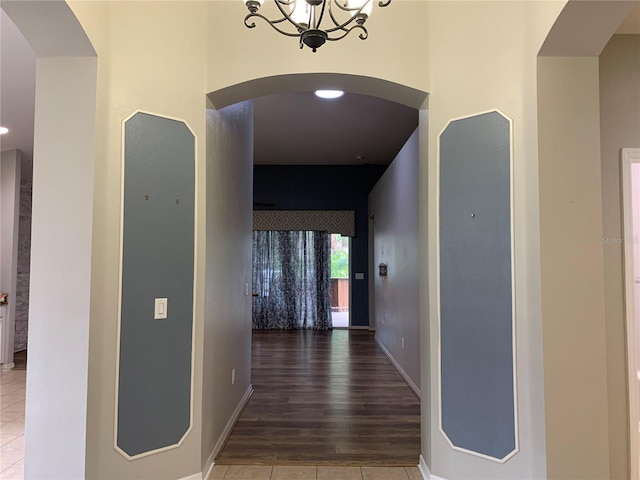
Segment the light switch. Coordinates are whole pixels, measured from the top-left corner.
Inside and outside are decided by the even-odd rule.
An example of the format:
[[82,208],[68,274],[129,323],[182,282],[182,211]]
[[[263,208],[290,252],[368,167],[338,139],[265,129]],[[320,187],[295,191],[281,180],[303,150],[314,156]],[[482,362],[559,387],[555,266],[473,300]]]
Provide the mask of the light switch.
[[355,273],[355,279],[358,280],[363,280],[365,277],[364,273]]
[[245,296],[248,296],[249,294],[249,284],[247,283],[245,283],[244,288],[244,292]]
[[168,299],[166,298],[155,298],[154,319],[167,319],[167,313]]

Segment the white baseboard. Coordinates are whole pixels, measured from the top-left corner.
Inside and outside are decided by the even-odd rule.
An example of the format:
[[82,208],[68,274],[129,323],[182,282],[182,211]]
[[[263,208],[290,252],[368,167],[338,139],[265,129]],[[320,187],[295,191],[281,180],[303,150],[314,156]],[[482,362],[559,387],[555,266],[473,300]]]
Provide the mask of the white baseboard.
[[211,477],[212,473],[215,463],[216,462],[212,461],[206,473],[203,478],[203,480],[209,480]]
[[440,477],[431,474],[424,458],[422,455],[420,455],[418,467],[418,469],[420,472],[423,479],[424,480],[445,480]]
[[233,413],[204,465],[207,472],[201,480],[208,480],[212,472],[214,465],[214,461],[218,454],[219,454],[232,431],[247,403],[253,393],[253,388],[250,383],[242,398],[236,407]]
[[380,340],[376,334],[375,338],[376,342],[383,351],[398,372],[403,378],[409,387],[417,397],[419,399],[421,399],[421,394],[419,389],[411,379],[406,373],[386,347]]
[[354,330],[367,330],[370,328],[367,326],[350,326],[349,329]]
[[427,465],[423,456],[421,455],[420,454],[418,468],[423,480],[430,480],[431,476]]
[[202,474],[200,473],[196,473],[198,474],[194,474],[187,477],[183,477],[180,479],[178,480],[202,480]]

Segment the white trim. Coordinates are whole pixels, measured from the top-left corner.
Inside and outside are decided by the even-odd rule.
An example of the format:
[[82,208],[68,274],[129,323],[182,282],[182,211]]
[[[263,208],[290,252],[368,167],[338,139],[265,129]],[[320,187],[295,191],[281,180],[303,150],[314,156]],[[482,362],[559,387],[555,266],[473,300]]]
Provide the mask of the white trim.
[[417,467],[423,479],[424,480],[445,480],[442,478],[431,474],[429,469],[423,456],[421,454],[419,458],[419,463]]
[[632,163],[640,163],[640,148],[622,148],[621,153],[622,193],[624,261],[624,280],[626,333],[627,349],[628,391],[629,432],[630,460],[630,478],[638,478],[640,474],[639,468],[638,443],[638,431],[633,426],[639,425],[638,404],[638,385],[639,379],[637,359],[637,350],[639,346],[636,343],[637,328],[635,316],[634,269],[634,242],[629,240],[634,238],[633,225],[632,196]]
[[189,476],[180,478],[179,480],[203,480],[202,474],[201,473],[197,473]]
[[213,469],[215,462],[213,462],[224,446],[233,429],[246,405],[253,394],[253,388],[251,383],[249,385],[243,396],[232,414],[223,431],[210,454],[209,455],[204,465],[205,466],[209,465],[207,469],[207,473],[203,480],[207,480]]
[[351,326],[347,328],[350,330],[370,330],[370,327],[368,326]]
[[421,399],[421,395],[420,390],[417,386],[400,365],[396,360],[391,353],[382,342],[376,334],[375,339],[378,345],[388,358],[397,371],[402,377],[409,387],[411,389],[418,399]]
[[[195,369],[195,360],[196,338],[195,334],[196,320],[196,288],[198,269],[198,158],[198,137],[185,119],[178,118],[137,109],[122,120],[121,131],[121,186],[119,263],[118,272],[118,309],[116,339],[115,392],[114,428],[113,447],[125,458],[130,461],[180,447],[193,428]],[[193,294],[192,343],[191,347],[190,414],[189,427],[181,438],[178,443],[132,456],[127,453],[117,445],[118,421],[118,409],[120,358],[121,318],[122,302],[122,277],[124,228],[124,199],[125,145],[125,123],[138,113],[142,113],[183,123],[194,137],[194,253]]]
[[[517,348],[516,321],[515,246],[514,185],[514,163],[513,120],[499,109],[493,109],[450,119],[445,125],[437,136],[436,151],[436,231],[436,297],[438,349],[437,356],[438,361],[437,370],[438,392],[437,396],[439,424],[439,430],[452,449],[495,462],[503,464],[519,452],[518,392],[517,385]],[[474,117],[494,112],[499,114],[509,121],[510,156],[510,203],[511,265],[512,299],[512,336],[513,370],[514,408],[514,429],[515,443],[514,450],[504,457],[500,459],[463,448],[455,446],[443,429],[442,422],[441,336],[440,271],[440,181],[441,137],[450,124],[455,121]]]
[[424,458],[421,453],[419,459],[419,463],[417,467],[423,479],[424,480],[428,480],[432,477],[431,476],[429,469]]
[[208,480],[210,479],[216,462],[212,461],[206,473],[202,478],[204,479],[202,480]]

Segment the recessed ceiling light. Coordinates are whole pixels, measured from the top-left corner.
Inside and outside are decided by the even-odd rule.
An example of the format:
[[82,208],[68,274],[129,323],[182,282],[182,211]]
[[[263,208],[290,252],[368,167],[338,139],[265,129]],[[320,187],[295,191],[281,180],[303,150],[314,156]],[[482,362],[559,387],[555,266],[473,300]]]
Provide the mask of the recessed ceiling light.
[[0,127],[0,135],[5,134],[9,132],[8,128],[4,127]]
[[333,99],[341,97],[344,93],[343,91],[339,90],[315,90],[315,95],[321,98],[326,99]]

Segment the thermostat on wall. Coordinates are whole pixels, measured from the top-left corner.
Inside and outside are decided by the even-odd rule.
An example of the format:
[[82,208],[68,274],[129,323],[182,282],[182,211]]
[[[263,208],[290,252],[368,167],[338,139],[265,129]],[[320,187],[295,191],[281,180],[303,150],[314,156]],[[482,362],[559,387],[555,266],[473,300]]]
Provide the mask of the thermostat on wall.
[[387,276],[387,265],[383,263],[380,263],[378,269],[379,267],[379,276]]

